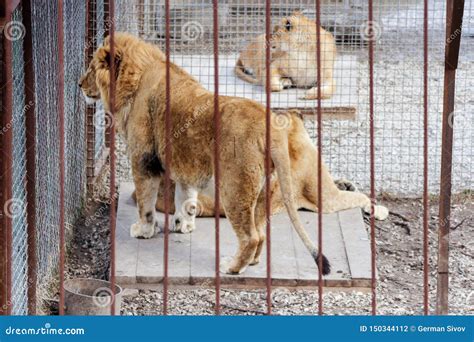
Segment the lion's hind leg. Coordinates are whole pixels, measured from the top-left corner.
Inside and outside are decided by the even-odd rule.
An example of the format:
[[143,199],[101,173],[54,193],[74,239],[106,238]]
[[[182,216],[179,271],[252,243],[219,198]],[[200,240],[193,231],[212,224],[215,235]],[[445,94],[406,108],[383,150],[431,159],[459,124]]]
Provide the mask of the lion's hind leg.
[[254,259],[260,240],[260,236],[255,224],[255,210],[261,186],[262,176],[259,172],[254,172],[258,167],[253,168],[249,166],[248,171],[243,171],[239,163],[223,163],[222,168],[223,172],[222,177],[223,182],[222,185],[221,198],[226,216],[230,222],[238,240],[238,246],[236,254],[231,258],[224,258],[221,262],[221,271],[230,274],[241,274],[251,264]]

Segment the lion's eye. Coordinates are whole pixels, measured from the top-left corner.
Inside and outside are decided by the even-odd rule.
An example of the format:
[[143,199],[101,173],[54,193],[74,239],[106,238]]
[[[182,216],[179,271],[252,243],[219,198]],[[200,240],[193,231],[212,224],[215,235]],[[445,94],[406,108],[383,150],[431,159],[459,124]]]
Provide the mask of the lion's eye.
[[287,19],[285,26],[285,27],[287,31],[291,31],[292,27],[292,25],[290,21],[288,20]]

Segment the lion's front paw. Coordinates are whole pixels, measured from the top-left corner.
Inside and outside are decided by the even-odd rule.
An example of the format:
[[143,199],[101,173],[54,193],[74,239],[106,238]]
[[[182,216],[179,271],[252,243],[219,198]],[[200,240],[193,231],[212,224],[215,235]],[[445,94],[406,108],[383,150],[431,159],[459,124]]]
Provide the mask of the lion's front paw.
[[386,207],[379,205],[375,205],[374,210],[374,215],[375,219],[380,220],[386,220],[389,215],[389,211]]
[[131,237],[136,238],[143,238],[148,239],[153,237],[155,233],[155,223],[149,223],[143,224],[139,222],[136,223],[131,225],[130,232]]
[[234,262],[234,258],[230,257],[223,257],[220,262],[220,271],[221,273],[232,274],[240,274],[244,272],[246,268],[247,267],[240,268],[240,269],[236,266]]
[[181,215],[175,215],[173,219],[173,222],[171,230],[172,232],[183,233],[183,234],[190,233],[195,229],[195,220],[192,218],[188,218]]

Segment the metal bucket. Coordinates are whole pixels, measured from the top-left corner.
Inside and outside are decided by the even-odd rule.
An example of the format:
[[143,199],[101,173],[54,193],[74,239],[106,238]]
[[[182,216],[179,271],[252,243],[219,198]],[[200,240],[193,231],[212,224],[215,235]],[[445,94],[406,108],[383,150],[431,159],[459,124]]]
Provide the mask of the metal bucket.
[[[78,278],[74,279],[66,280],[64,285],[65,295],[65,315],[85,315],[89,316],[100,315],[106,316],[111,314],[111,305],[113,300],[112,295],[111,282],[96,279]],[[122,288],[115,284],[115,314],[119,316],[122,300]]]

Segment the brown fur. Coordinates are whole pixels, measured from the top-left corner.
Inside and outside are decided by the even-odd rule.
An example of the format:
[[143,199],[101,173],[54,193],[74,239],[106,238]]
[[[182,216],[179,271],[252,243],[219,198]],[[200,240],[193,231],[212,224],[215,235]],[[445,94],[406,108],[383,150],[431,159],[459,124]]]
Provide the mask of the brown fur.
[[[156,47],[128,34],[116,33],[115,38],[116,92],[115,127],[126,139],[136,191],[140,221],[131,226],[131,236],[149,238],[154,236],[156,221],[155,205],[165,167],[169,168],[171,179],[181,186],[184,196],[197,196],[197,191],[207,188],[212,180],[214,167],[214,106],[214,95],[205,89],[193,78],[177,66],[171,63],[171,118],[172,136],[170,141],[165,140],[165,77],[166,71],[164,54]],[[220,96],[219,111],[222,119],[220,152],[221,178],[220,191],[223,208],[239,240],[239,247],[236,255],[230,263],[223,264],[223,271],[230,273],[240,273],[248,266],[258,262],[264,239],[264,204],[262,200],[262,187],[264,176],[265,138],[265,109],[262,105],[248,99]],[[293,188],[292,174],[308,172],[314,165],[296,171],[289,158],[298,159],[306,148],[309,139],[300,120],[289,120],[288,128],[272,124],[276,117],[272,114],[271,158],[278,177],[273,183],[275,201],[286,196],[279,203],[285,206],[295,229],[316,261],[319,253],[307,235],[298,217]],[[81,88],[85,94],[91,93],[90,88],[98,87],[105,107],[109,111],[110,53],[109,39],[106,39],[103,46],[96,51],[86,74],[81,77]],[[323,182],[332,184],[325,191],[328,199],[334,196],[338,200],[327,205],[328,210],[338,210],[348,206],[346,198],[360,203],[360,194],[340,195],[326,170],[323,174]],[[169,165],[164,165],[166,143],[171,149],[171,161]],[[323,255],[323,274],[328,274],[330,265],[327,260]],[[196,203],[185,209],[191,215],[196,214]],[[306,189],[305,197],[312,196],[314,189]],[[289,145],[288,140],[293,140],[295,144]],[[95,78],[95,84],[89,80]]]
[[[317,99],[317,28],[315,22],[307,18],[302,13],[295,13],[291,16],[282,19],[280,25],[275,26],[271,42],[272,52],[270,68],[270,85],[272,91],[280,91],[292,85],[303,88],[310,88],[302,99]],[[265,85],[266,80],[265,51],[265,35],[260,35],[253,40],[241,53],[236,63],[235,72],[237,76],[247,82],[254,84]],[[333,35],[320,27],[321,65],[321,99],[327,99],[333,95],[336,85],[333,75],[334,64],[336,57],[336,45]]]
[[[310,140],[298,113],[293,112],[284,114],[291,122],[289,138],[289,146],[291,165],[291,171],[295,200],[298,209],[305,209],[317,212],[319,207],[317,194],[318,184],[316,174],[318,159],[318,154],[317,150]],[[322,168],[323,186],[323,213],[332,213],[341,210],[357,207],[362,208],[365,212],[370,213],[371,207],[370,199],[364,194],[352,191],[344,191],[339,188],[350,186],[350,181],[334,181],[323,163]],[[206,217],[214,216],[214,198],[201,192],[198,197],[199,208],[197,216]],[[271,182],[272,215],[284,210],[284,204],[279,187],[279,183],[275,177]],[[375,205],[375,217],[380,220],[384,220],[387,216],[388,212],[385,207]],[[164,186],[159,193],[155,208],[161,212],[165,212],[165,203],[163,195]],[[175,213],[173,195],[170,201],[170,214]],[[170,194],[174,194],[174,184],[171,184]],[[221,206],[220,216],[225,216],[224,210]],[[131,195],[135,199],[135,193]]]

